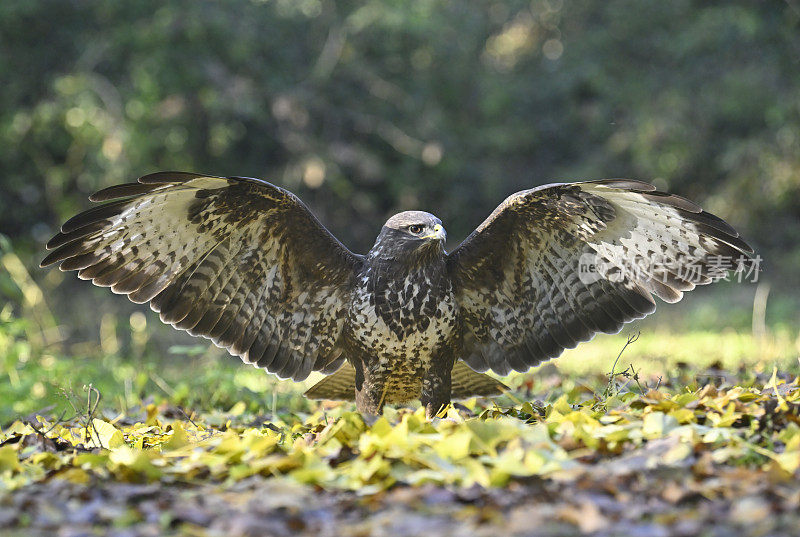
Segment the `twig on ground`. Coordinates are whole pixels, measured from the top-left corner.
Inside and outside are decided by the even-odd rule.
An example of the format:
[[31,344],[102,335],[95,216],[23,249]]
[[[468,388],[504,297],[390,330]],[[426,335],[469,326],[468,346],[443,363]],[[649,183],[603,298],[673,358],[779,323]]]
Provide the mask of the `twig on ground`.
[[176,407],[181,414],[193,425],[197,428],[199,428],[199,427],[189,415],[185,412],[181,406],[176,405]]
[[632,379],[636,382],[637,386],[638,387],[641,394],[644,395],[645,391],[639,381],[639,375],[638,371],[635,370],[633,365],[632,362],[629,366],[630,372],[631,370]]
[[[101,400],[102,396],[98,389],[94,387],[92,383],[83,386],[83,390],[87,393],[87,400],[86,421],[84,427],[84,442],[90,437],[94,443],[94,437],[91,436],[90,427],[94,433],[100,448],[103,448],[99,432],[94,423],[94,415]],[[96,397],[93,403],[92,399],[93,393]]]
[[58,424],[62,423],[67,412],[66,408],[61,414],[54,422],[51,427],[44,431],[38,427],[33,420],[28,420],[27,422],[30,427],[33,428],[36,433],[43,437],[44,437],[54,429]]
[[657,390],[658,390],[662,381],[662,377],[660,374],[657,380],[656,386],[652,389]]
[[615,373],[616,366],[622,355],[629,345],[635,342],[639,339],[641,332],[638,330],[635,334],[631,334],[627,337],[627,341],[619,353],[612,366],[611,372],[609,374],[609,381],[603,393],[603,397],[608,397],[612,392],[612,387],[614,384],[615,377],[618,375],[626,376],[627,369],[624,371],[619,373]]
[[61,394],[70,406],[75,414],[75,418],[76,417],[82,414],[82,411],[78,410],[74,403],[72,399],[73,397],[77,399],[77,395],[74,392],[70,386],[69,393],[66,388],[60,387],[59,390]]

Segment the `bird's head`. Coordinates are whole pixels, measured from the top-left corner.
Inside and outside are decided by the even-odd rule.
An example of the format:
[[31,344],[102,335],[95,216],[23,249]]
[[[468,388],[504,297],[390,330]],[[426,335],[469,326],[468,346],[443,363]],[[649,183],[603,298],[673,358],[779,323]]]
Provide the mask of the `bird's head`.
[[421,211],[405,211],[392,216],[384,225],[369,255],[389,259],[401,259],[410,256],[415,257],[426,254],[439,254],[444,251],[443,247],[446,239],[446,233],[439,218],[429,213]]

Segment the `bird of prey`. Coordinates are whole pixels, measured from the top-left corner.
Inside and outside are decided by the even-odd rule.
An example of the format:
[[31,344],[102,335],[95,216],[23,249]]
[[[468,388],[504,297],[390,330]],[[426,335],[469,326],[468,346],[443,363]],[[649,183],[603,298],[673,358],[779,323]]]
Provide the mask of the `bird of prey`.
[[445,231],[438,217],[423,211],[400,212],[387,220],[367,255],[354,254],[334,237],[293,193],[262,180],[239,177],[217,177],[181,172],[160,172],[97,192],[89,199],[108,202],[70,218],[46,246],[53,250],[42,262],[42,267],[55,263],[138,303],[148,302],[164,323],[210,339],[244,361],[281,377],[300,381],[316,370],[327,375],[305,394],[314,399],[355,400],[358,412],[372,416],[381,414],[384,404],[419,400],[432,417],[453,399],[500,394],[506,387],[483,371],[504,375],[513,370],[523,372],[600,332],[615,333],[627,322],[655,311],[654,295],[669,303],[680,300],[684,292],[719,278],[728,268],[719,259],[751,261],[752,250],[732,227],[685,198],[661,192],[645,182],[617,179],[545,185],[511,195],[451,253],[444,251]]

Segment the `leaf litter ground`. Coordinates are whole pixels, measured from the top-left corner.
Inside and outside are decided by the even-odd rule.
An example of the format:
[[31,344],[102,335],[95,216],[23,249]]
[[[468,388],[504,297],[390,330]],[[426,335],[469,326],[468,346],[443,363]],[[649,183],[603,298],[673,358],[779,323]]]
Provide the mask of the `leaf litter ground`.
[[[349,405],[322,405],[315,414],[291,414],[276,420],[248,413],[243,402],[225,411],[192,412],[166,402],[145,405],[122,414],[100,410],[89,389],[85,407],[72,417],[47,412],[12,421],[0,433],[0,525],[11,535],[388,535],[626,535],[649,536],[698,535],[794,535],[800,529],[800,381],[791,375],[761,375],[744,382],[718,369],[699,373],[686,371],[664,382],[643,386],[634,371],[612,376],[604,392],[550,378],[547,402],[533,401],[500,407],[481,400],[459,405],[431,423],[413,409],[391,410],[370,427]],[[524,384],[515,394],[524,398]]]

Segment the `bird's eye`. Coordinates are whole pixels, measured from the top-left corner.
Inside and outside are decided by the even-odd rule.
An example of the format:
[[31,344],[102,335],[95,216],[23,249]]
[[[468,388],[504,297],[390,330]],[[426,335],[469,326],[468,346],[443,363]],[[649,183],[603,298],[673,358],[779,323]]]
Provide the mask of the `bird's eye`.
[[421,225],[410,225],[408,228],[409,232],[413,234],[420,234],[423,230],[423,226]]

